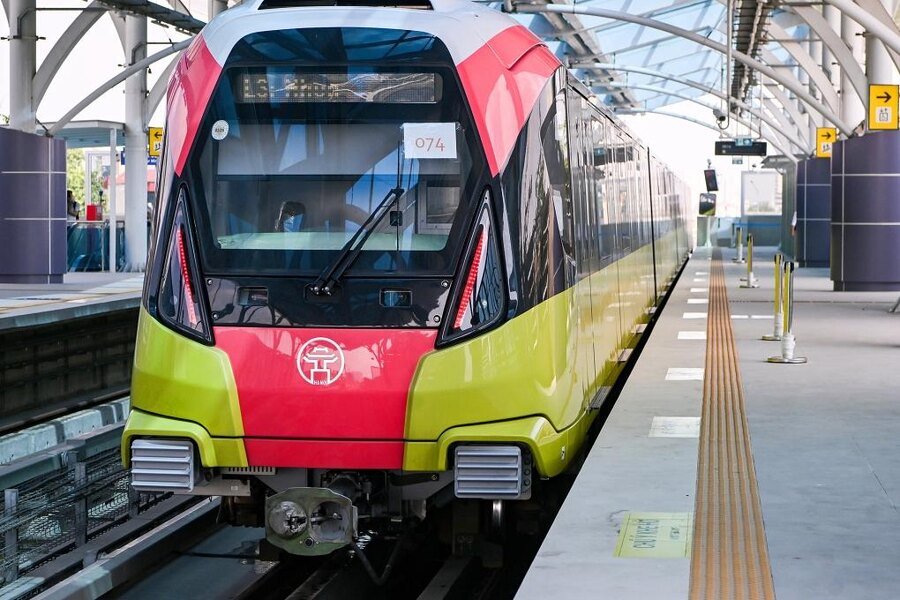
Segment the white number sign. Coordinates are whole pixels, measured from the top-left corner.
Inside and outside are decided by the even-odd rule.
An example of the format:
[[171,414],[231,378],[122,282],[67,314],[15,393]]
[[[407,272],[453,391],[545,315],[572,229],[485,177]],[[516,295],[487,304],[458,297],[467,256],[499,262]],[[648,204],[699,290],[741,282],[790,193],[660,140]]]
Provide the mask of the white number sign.
[[457,159],[456,133],[456,123],[405,123],[403,127],[404,157],[408,159]]

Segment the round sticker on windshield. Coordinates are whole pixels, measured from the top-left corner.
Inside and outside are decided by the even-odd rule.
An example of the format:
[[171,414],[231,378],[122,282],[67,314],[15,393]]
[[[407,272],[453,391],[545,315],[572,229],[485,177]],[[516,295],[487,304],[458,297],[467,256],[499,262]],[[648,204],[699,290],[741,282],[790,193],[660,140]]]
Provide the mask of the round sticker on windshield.
[[211,134],[214,140],[220,141],[224,139],[228,134],[229,130],[229,125],[227,121],[223,120],[218,120],[213,124]]

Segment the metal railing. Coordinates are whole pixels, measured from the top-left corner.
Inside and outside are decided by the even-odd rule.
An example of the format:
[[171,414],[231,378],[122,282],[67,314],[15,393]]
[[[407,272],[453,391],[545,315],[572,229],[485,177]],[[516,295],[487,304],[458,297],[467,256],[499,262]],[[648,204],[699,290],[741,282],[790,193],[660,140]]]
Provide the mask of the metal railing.
[[[108,270],[109,252],[109,221],[77,221],[67,223],[67,271],[95,271]],[[125,263],[124,222],[118,222],[116,240],[117,270],[123,269]]]
[[0,509],[0,573],[5,583],[9,583],[41,563],[73,548],[79,547],[126,519],[137,515],[170,495],[169,493],[137,493],[130,486],[129,472],[122,467],[118,448],[110,448],[85,459],[79,451],[68,452],[63,466],[57,472],[38,476],[26,481],[15,488],[6,489]]

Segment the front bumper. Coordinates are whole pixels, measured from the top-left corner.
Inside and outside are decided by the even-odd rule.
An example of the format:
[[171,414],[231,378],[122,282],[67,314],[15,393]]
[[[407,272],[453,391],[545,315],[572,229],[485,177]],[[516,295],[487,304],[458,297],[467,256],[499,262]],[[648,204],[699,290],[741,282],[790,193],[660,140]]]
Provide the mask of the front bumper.
[[[334,447],[350,450],[359,457],[360,462],[355,468],[391,468],[372,463],[372,455],[366,450],[387,443],[394,447],[402,445],[402,461],[395,466],[405,471],[438,472],[449,470],[451,451],[455,444],[513,444],[530,449],[538,475],[552,477],[564,471],[583,443],[593,414],[587,413],[566,430],[556,431],[544,417],[536,416],[500,422],[454,427],[445,432],[435,441],[380,442],[355,441],[352,449],[347,447],[349,441],[333,440]],[[186,438],[194,441],[202,467],[237,467],[260,466],[331,468],[354,468],[349,462],[349,454],[339,464],[323,464],[322,449],[327,449],[330,440],[305,441],[299,440],[284,440],[293,452],[280,456],[279,464],[253,464],[249,461],[244,438],[213,438],[200,424],[156,415],[133,409],[126,425],[121,446],[123,464],[130,465],[131,440],[138,437],[157,438]],[[312,442],[317,448],[315,457],[307,456],[304,447]]]

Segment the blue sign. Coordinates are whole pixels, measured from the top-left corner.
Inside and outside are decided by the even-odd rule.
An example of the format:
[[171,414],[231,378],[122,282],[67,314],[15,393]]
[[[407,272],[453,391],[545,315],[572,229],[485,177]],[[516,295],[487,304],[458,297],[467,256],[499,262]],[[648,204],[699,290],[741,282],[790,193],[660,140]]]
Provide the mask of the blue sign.
[[[158,163],[158,157],[152,156],[147,156],[147,166],[156,166]],[[120,162],[122,166],[126,165],[125,151],[123,150],[119,153],[120,157]]]

